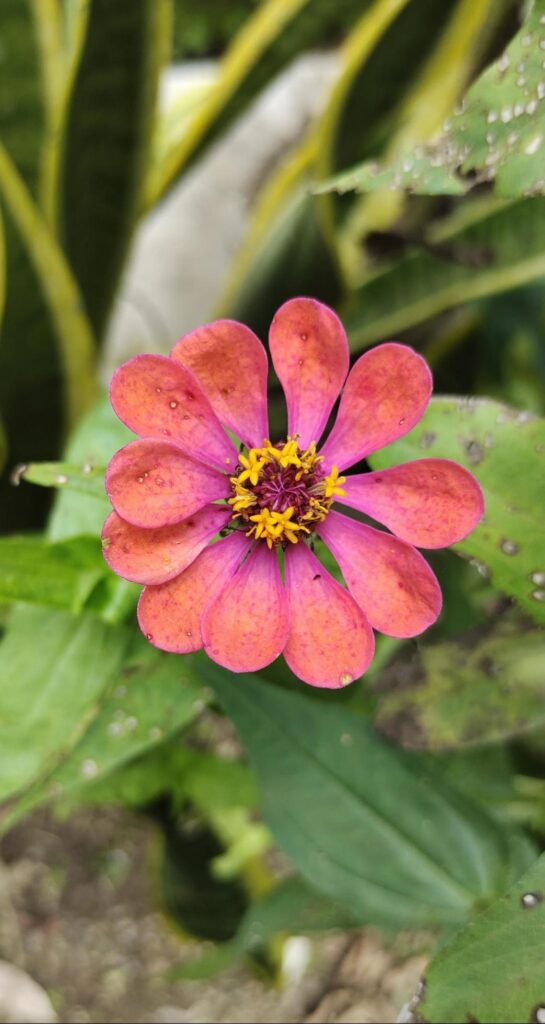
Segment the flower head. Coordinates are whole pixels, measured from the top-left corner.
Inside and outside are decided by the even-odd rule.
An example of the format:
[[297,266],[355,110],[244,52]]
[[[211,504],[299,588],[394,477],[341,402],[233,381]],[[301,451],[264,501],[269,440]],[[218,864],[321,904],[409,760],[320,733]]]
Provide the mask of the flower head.
[[[417,635],[434,623],[441,609],[441,593],[432,569],[415,547],[438,548],[458,542],[473,529],[483,515],[483,496],[473,475],[453,461],[426,458],[381,471],[345,475],[345,471],[411,430],[423,415],[431,393],[431,373],[423,357],[407,346],[388,342],[364,353],[350,370],[346,334],[334,311],[314,300],[300,297],[284,303],[272,320],[269,341],[274,368],[285,392],[288,412],[287,438],[270,439],[267,410],[267,356],[261,342],[246,326],[226,319],[195,330],[176,343],[170,357],[143,354],[122,365],[112,378],[111,402],[119,418],[140,437],[115,454],[107,470],[106,488],[114,509],[102,530],[105,558],[119,576],[145,585],[138,607],[139,624],[150,642],[167,651],[187,653],[203,647],[214,661],[236,672],[260,670],[282,653],[293,672],[306,682],[320,687],[342,687],[366,671],[374,654],[374,629],[399,638]],[[339,565],[346,587],[337,582],[315,556],[314,547],[317,540],[326,544]],[[344,505],[385,526],[384,531],[338,510]],[[321,436],[342,388],[336,421],[324,444]]]

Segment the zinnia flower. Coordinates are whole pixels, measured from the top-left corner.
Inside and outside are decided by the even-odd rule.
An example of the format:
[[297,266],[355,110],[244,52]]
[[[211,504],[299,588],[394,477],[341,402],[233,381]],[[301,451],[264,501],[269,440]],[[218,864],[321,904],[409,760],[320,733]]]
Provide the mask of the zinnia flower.
[[[211,659],[237,673],[262,669],[282,653],[293,672],[306,683],[322,687],[342,687],[364,673],[374,656],[374,629],[395,637],[415,637],[438,618],[442,601],[437,578],[416,547],[439,548],[459,541],[475,527],[484,512],[480,485],[465,468],[445,459],[422,459],[382,471],[342,475],[349,468],[411,430],[424,414],[433,385],[426,361],[408,346],[388,342],[364,353],[349,372],[348,338],[334,311],[309,297],[286,301],[272,320],[269,342],[274,368],[285,392],[288,414],[287,439],[270,439],[267,411],[267,357],[263,345],[248,327],[226,319],[198,328],[178,341],[169,357],[141,354],[121,366],[112,377],[111,402],[118,417],[140,437],[116,453],[107,468],[106,489],[114,509],[103,530],[105,556],[112,569],[122,577],[145,585],[138,606],[139,625],[149,641],[165,651],[188,653],[203,647]],[[324,568],[313,551],[318,539],[327,545],[340,567],[346,589]],[[386,526],[388,533],[337,510],[345,505]],[[343,385],[337,417],[329,435],[320,448],[321,436]]]

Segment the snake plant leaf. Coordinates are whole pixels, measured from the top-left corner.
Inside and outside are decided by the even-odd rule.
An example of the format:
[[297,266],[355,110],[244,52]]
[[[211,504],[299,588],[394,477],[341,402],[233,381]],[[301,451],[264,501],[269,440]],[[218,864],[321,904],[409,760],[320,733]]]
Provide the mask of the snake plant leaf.
[[[0,409],[9,442],[11,466],[29,459],[50,459],[59,455],[64,433],[92,403],[96,392],[94,338],[82,306],[80,294],[65,259],[6,150],[0,146],[0,203],[3,209],[6,240],[6,301],[0,337]],[[1,523],[6,528],[16,523],[18,529],[39,524],[44,509],[29,489],[14,491],[4,479],[0,485]]]
[[0,138],[28,188],[35,194],[38,188],[40,159],[46,119],[46,112],[40,72],[40,52],[30,3],[19,0],[2,0],[2,58],[0,62],[0,93],[2,100],[0,111]]
[[58,149],[51,157],[47,203],[51,218],[80,286],[88,313],[97,337],[102,338],[105,326],[141,203],[143,182],[154,126],[159,74],[168,54],[169,0],[115,0],[95,0],[91,3],[81,0],[76,16],[74,64],[68,79],[61,124],[57,134]]
[[184,120],[182,132],[159,163],[152,167],[147,186],[147,206],[153,206],[168,191],[190,165],[240,114],[277,73],[303,52],[330,43],[333,31],[338,36],[339,25],[349,28],[364,11],[371,6],[372,0],[340,0],[333,8],[329,0],[263,0],[256,12],[239,31],[222,62],[218,79],[188,125]]

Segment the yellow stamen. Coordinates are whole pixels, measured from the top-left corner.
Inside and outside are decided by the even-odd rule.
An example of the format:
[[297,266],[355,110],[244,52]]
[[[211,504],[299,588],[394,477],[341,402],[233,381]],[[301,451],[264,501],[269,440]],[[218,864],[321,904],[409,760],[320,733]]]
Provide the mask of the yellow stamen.
[[346,492],[342,489],[342,485],[346,482],[346,477],[339,476],[339,471],[336,466],[332,466],[330,474],[324,478],[322,482],[324,490],[324,497],[327,499],[331,499],[335,496],[345,496]]

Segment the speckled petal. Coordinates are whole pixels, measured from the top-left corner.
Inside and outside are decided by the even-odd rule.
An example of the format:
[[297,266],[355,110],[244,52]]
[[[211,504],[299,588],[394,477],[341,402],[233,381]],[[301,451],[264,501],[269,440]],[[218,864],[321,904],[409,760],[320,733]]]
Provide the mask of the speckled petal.
[[484,511],[484,502],[481,488],[472,473],[456,463],[445,459],[423,459],[375,472],[347,477],[343,487],[347,496],[337,499],[341,503],[357,509],[383,524],[400,538],[419,547],[428,548],[440,548],[459,542],[472,531],[481,519]]
[[268,436],[267,395],[268,362],[264,347],[255,334],[246,326],[235,321],[225,319],[216,321],[195,330],[180,339],[174,347],[171,354],[172,358],[190,369],[196,376],[218,418],[249,446],[259,447]]
[[236,449],[221,425],[199,383],[191,371],[172,359],[158,355],[139,355],[125,363],[114,373],[110,388],[111,403],[118,417],[134,432],[144,437],[171,438],[193,457],[227,471],[237,464]]
[[349,358],[346,334],[340,320],[330,308],[310,298],[295,298],[288,301],[278,310],[271,324],[269,339],[271,354],[275,370],[285,391],[288,413],[288,435],[299,434],[299,446],[304,449],[313,441],[318,442],[348,372]]
[[104,557],[112,570],[125,579],[142,584],[159,584],[171,579],[181,573],[197,556],[207,544],[229,521],[232,512],[225,506],[209,504],[180,523],[156,529],[145,529],[133,526],[112,512],[105,522],[102,535]]
[[201,633],[201,621],[205,608],[217,595],[229,580],[249,549],[250,543],[246,537],[240,533],[233,534],[204,549],[192,563],[177,577],[162,585],[145,587],[139,600],[138,617],[140,628],[150,642],[163,650],[176,653],[187,653],[200,649],[203,645]]
[[115,511],[130,524],[145,528],[155,528],[177,523],[190,516],[209,502],[225,497],[231,492],[228,477],[190,458],[175,443],[150,439],[142,439],[129,444],[115,454],[109,464],[106,475],[106,490]]
[[304,543],[298,543],[286,551],[285,565],[286,587],[289,602],[290,630],[288,641],[284,650],[284,656],[290,668],[302,681],[317,687],[338,688],[346,685],[366,672],[374,653],[374,636],[365,615],[348,592],[329,574]]
[[336,422],[322,449],[326,468],[335,465],[341,470],[353,465],[374,451],[386,446],[412,429],[422,416],[427,406],[432,391],[432,376],[426,361],[410,347],[392,342],[383,344],[361,356],[352,368],[342,395]]
[[416,549],[398,538],[335,512],[330,512],[318,528],[318,533],[335,556],[350,591],[373,627],[386,635],[403,638],[418,635],[435,622],[441,610],[442,598],[438,582],[428,563]]
[[202,633],[206,652],[215,662],[235,672],[248,672],[260,669],[271,663],[283,650],[288,634],[287,601],[279,570],[277,553],[268,549],[265,542],[257,543],[254,550],[206,611],[202,621]]

